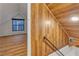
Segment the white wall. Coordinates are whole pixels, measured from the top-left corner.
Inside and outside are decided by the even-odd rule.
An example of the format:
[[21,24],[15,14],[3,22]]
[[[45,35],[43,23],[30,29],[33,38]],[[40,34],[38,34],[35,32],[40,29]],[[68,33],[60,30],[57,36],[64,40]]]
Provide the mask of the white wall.
[[[66,46],[60,49],[60,50],[65,56],[69,54],[70,50],[71,51],[73,50],[68,46]],[[55,52],[50,54],[49,56],[61,56],[61,54],[57,51]],[[73,54],[74,54],[74,53],[73,52]]]
[[[68,45],[64,47],[59,50],[65,55],[63,56],[79,56],[79,48],[74,46],[69,47]],[[49,56],[61,56],[61,53],[60,55],[57,51],[55,52],[50,54]]]
[[[26,33],[26,21],[27,11],[26,7],[27,8],[26,4],[21,4],[13,3],[15,4],[9,3],[11,4],[6,3],[2,4],[0,2],[0,36],[9,35],[17,34]],[[13,17],[17,15],[17,13],[19,13],[24,16],[25,20],[25,31],[13,32],[12,31],[12,20],[11,20]]]
[[31,3],[30,3],[28,4],[27,5],[27,55],[30,56],[32,55],[31,44]]

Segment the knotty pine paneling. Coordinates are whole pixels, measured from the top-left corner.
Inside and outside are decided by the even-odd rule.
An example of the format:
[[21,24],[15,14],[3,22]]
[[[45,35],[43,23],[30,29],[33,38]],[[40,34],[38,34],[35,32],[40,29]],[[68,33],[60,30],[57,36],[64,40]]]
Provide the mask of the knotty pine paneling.
[[[52,16],[47,8],[48,7],[44,4],[30,4],[32,5],[31,9],[32,7],[31,12],[31,36],[32,50],[32,56],[46,56],[51,53],[55,51],[54,50],[50,50],[52,49],[43,41],[43,37],[46,36],[57,48],[61,48],[68,44],[68,37],[65,32],[64,32],[62,28],[59,24],[59,23],[56,22],[53,16]],[[50,24],[47,25],[47,20]]]

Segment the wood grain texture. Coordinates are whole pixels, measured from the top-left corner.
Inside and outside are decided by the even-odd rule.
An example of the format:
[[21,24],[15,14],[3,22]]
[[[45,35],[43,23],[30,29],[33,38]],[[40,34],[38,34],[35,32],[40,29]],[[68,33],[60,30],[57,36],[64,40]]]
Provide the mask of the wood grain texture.
[[68,45],[73,46],[79,47],[79,39],[74,40],[73,42],[69,42],[71,43]]
[[[50,4],[46,4],[50,10],[55,16],[59,22],[60,22],[67,32],[68,32],[69,36],[77,38],[79,38],[79,21],[75,22],[71,21],[71,17],[75,16],[78,17],[79,17],[79,4],[77,3],[48,3]],[[71,33],[72,33],[72,34],[71,35]],[[77,33],[77,34],[76,35],[76,33]]]
[[0,56],[26,56],[27,54],[27,53],[26,49],[27,51],[26,46],[26,34],[21,34],[23,35],[18,35],[4,36],[0,37]]
[[[45,4],[40,4],[36,3],[38,4],[32,4],[31,15],[32,16],[31,21],[31,28],[32,26],[31,33],[31,41],[32,45],[31,43],[32,47],[32,56],[46,56],[52,52],[54,52],[54,50],[50,50],[52,49],[47,45],[45,43],[43,40],[44,36],[46,36],[49,40],[50,41],[59,49],[63,47],[68,44],[68,37],[66,33],[65,32],[64,30],[63,32],[62,26],[57,22],[56,21],[54,17],[55,16],[51,16],[53,15],[51,14],[49,9],[48,8]],[[51,23],[47,25],[47,22],[49,22]]]

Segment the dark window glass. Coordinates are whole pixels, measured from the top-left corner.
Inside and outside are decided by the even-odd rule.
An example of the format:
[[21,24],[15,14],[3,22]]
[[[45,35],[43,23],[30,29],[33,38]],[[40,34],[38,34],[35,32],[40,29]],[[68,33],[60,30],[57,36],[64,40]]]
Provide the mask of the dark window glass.
[[24,19],[12,19],[12,31],[24,31]]

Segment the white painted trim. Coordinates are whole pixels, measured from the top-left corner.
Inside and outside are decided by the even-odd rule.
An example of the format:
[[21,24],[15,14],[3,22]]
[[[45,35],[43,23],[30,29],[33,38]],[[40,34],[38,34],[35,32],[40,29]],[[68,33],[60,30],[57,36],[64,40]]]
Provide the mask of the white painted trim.
[[31,3],[27,4],[27,55],[30,56],[31,56],[31,4],[29,4]]

